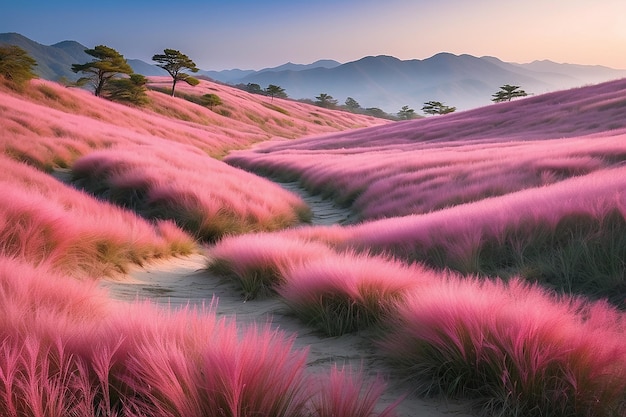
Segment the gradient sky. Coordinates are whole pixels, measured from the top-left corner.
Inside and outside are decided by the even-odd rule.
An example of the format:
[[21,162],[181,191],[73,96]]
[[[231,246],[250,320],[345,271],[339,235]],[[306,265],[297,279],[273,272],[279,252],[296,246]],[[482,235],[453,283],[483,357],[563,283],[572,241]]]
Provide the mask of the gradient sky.
[[248,0],[214,1],[112,0],[101,2],[58,0],[3,0],[0,12],[0,32],[17,32],[45,45],[65,40],[75,40],[88,47],[103,44],[116,49],[127,58],[139,58],[151,63],[151,56],[168,48],[177,49],[186,54],[202,69],[217,70],[234,68],[255,69],[280,65],[286,62],[310,63],[320,58],[348,62],[370,55],[392,55],[402,59],[425,59],[439,52],[495,56],[505,61],[521,63],[545,59],[567,63],[604,65],[626,70],[626,0],[385,0],[290,0],[256,1]]

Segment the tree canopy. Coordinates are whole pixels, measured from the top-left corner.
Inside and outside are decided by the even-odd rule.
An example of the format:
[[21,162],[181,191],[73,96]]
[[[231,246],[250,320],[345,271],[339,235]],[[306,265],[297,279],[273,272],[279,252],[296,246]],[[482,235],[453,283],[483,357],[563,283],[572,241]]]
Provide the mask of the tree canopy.
[[445,105],[441,102],[437,101],[429,101],[424,103],[424,105],[421,110],[426,114],[434,115],[438,114],[439,115],[447,114],[456,111],[456,107],[452,107]]
[[18,85],[22,85],[29,80],[35,78],[36,76],[32,68],[37,65],[36,61],[23,49],[15,45],[7,45],[5,46],[0,46],[0,76]]
[[287,95],[282,87],[276,85],[270,84],[265,90],[266,94],[271,97],[272,101],[274,97],[285,98],[287,97]]
[[320,95],[316,97],[316,101],[315,104],[321,107],[328,108],[332,108],[336,106],[337,104],[337,100],[335,99],[330,95],[325,93],[321,93]]
[[500,87],[499,91],[492,95],[492,101],[496,103],[500,102],[511,101],[511,99],[520,97],[524,97],[528,95],[524,90],[520,90],[520,86],[516,86],[507,84]]
[[415,110],[406,105],[404,105],[397,114],[398,117],[402,120],[409,120],[415,118]]
[[184,70],[188,70],[194,73],[198,72],[199,70],[194,62],[186,55],[177,50],[171,49],[165,49],[163,54],[155,54],[152,58],[152,60],[158,62],[157,66],[166,70],[173,79],[171,95],[174,96],[175,92],[175,88],[177,81],[183,81],[193,86],[198,84],[199,80],[182,71]]
[[84,64],[72,64],[72,71],[76,73],[80,72],[88,76],[82,77],[79,81],[88,81],[92,83],[94,87],[94,95],[100,96],[105,86],[111,79],[120,74],[132,74],[133,70],[122,55],[114,49],[100,44],[93,49],[88,49],[84,51],[95,59]]
[[345,105],[349,110],[353,111],[357,110],[361,108],[360,104],[353,98],[352,97],[348,97],[345,101]]

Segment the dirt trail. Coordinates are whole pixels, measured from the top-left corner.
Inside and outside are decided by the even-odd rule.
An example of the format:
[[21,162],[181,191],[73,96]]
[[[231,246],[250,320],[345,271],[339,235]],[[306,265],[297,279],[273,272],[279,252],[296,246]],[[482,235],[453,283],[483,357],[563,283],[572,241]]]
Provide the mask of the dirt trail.
[[358,217],[348,208],[342,207],[338,205],[332,200],[323,198],[321,195],[312,195],[300,186],[298,182],[275,182],[283,188],[301,197],[310,207],[312,212],[311,224],[316,225],[325,226],[337,224],[344,225],[355,223]]
[[[290,314],[286,306],[276,297],[245,301],[241,293],[233,283],[210,273],[206,268],[207,259],[202,253],[187,257],[171,259],[153,263],[143,268],[137,268],[118,280],[103,280],[101,286],[108,289],[112,298],[127,301],[148,299],[167,308],[179,308],[186,305],[199,306],[209,306],[215,299],[214,308],[217,315],[235,319],[240,329],[252,325],[269,325],[290,335],[295,335],[295,348],[307,348],[309,352],[307,367],[311,373],[327,373],[333,364],[350,366],[356,369],[362,368],[364,372],[373,376],[379,374],[385,376],[389,382],[388,388],[381,401],[381,405],[389,405],[405,394],[411,388],[398,382],[390,372],[365,333],[345,335],[340,337],[325,337],[305,326]],[[466,405],[438,399],[426,400],[409,395],[396,410],[399,417],[438,417],[447,416],[470,417]],[[316,196],[309,196],[294,183],[280,184],[301,195],[313,210],[313,224],[323,224],[348,223],[352,217],[349,210],[336,207],[333,203]]]

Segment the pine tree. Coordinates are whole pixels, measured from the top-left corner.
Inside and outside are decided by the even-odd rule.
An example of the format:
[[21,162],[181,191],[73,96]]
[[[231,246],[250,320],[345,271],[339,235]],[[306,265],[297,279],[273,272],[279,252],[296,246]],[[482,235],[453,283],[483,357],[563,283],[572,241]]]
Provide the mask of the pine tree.
[[94,95],[100,96],[107,83],[116,76],[120,74],[132,74],[133,70],[122,55],[114,49],[100,44],[93,49],[88,49],[84,51],[95,59],[85,64],[72,64],[72,71],[76,73],[82,72],[88,76],[80,78],[78,83],[88,81],[92,83],[94,87]]
[[199,84],[199,80],[181,71],[188,70],[194,73],[198,72],[199,70],[194,62],[186,55],[177,50],[171,49],[165,49],[163,54],[155,54],[152,58],[152,60],[157,62],[159,67],[165,69],[173,79],[171,95],[174,96],[177,81],[183,81],[193,86]]

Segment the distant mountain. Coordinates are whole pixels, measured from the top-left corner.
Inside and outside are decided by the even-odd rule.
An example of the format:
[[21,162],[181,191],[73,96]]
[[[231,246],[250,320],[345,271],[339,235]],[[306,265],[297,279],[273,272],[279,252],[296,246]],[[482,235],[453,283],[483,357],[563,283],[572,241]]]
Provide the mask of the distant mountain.
[[333,68],[342,64],[333,60],[319,60],[310,64],[296,64],[289,62],[277,67],[265,68],[258,71],[252,70],[245,70],[235,69],[219,71],[199,71],[199,74],[207,76],[215,80],[223,82],[236,84],[240,80],[248,76],[265,72],[295,71],[299,71],[317,68]]
[[127,59],[128,64],[129,64],[135,73],[141,74],[147,76],[161,76],[168,75],[167,71],[155,65],[147,63],[144,61],[137,59]]
[[49,46],[42,45],[19,34],[15,33],[0,33],[0,44],[6,44],[17,45],[29,53],[29,55],[37,61],[37,65],[34,69],[36,74],[43,79],[57,80],[63,76],[71,80],[79,79],[79,75],[71,71],[72,64],[88,62],[92,57],[83,52],[86,47],[74,41],[65,41]]
[[391,56],[371,56],[330,68],[316,68],[304,70],[262,71],[249,74],[239,79],[230,79],[229,83],[256,83],[263,87],[272,84],[282,86],[291,98],[313,98],[322,93],[330,94],[341,103],[348,97],[356,99],[362,107],[377,107],[394,114],[404,105],[420,110],[425,101],[436,100],[459,109],[467,109],[490,104],[492,96],[503,84],[520,85],[527,93],[535,94],[564,89],[626,77],[626,70],[617,70],[605,67],[562,64],[545,61],[523,64],[507,63],[493,57],[476,57],[469,55],[455,55],[448,53],[441,53],[423,60],[409,60],[403,61]]
[[[403,60],[390,56],[369,56],[355,61],[342,64],[332,60],[321,60],[307,65],[290,63],[257,71],[253,70],[199,71],[197,75],[203,75],[215,80],[235,85],[253,83],[258,84],[263,88],[273,84],[281,86],[292,99],[313,99],[321,93],[330,94],[342,104],[348,96],[354,98],[363,108],[376,107],[390,113],[397,113],[402,106],[407,105],[419,112],[425,101],[435,100],[462,110],[490,104],[492,96],[503,84],[519,85],[530,94],[538,94],[612,80],[626,77],[626,70],[618,70],[600,66],[561,64],[548,61],[536,61],[526,64],[508,63],[494,57],[481,57],[440,53],[426,59]],[[71,71],[71,64],[87,62],[93,58],[83,52],[86,47],[74,41],[65,41],[49,46],[42,45],[16,33],[0,33],[0,44],[16,44],[26,50],[39,63],[35,70],[40,77],[53,80],[63,76],[73,80],[79,77]],[[166,75],[165,71],[154,65],[135,59],[127,59],[135,72],[148,76]]]

